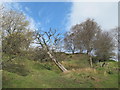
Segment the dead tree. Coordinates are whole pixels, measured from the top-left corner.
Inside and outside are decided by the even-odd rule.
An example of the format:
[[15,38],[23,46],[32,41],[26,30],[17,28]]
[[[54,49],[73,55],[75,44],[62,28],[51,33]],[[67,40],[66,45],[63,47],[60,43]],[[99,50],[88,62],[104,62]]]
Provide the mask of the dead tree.
[[57,44],[60,39],[59,36],[61,34],[57,34],[56,30],[54,30],[54,31],[50,29],[50,30],[46,32],[44,31],[39,30],[39,32],[36,32],[37,45],[38,43],[41,47],[42,48],[45,50],[51,59],[58,67],[62,72],[66,72],[68,70],[57,60],[56,60],[53,54],[53,50]]

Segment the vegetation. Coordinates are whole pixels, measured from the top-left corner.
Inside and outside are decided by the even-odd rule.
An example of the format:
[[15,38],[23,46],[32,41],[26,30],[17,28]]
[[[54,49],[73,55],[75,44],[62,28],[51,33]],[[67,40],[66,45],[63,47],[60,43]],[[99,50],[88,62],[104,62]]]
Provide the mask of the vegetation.
[[[96,64],[94,68],[90,68],[86,62],[83,62],[83,59],[87,60],[88,57],[85,55],[76,54],[72,55],[68,55],[64,54],[64,56],[66,56],[68,60],[62,61],[61,62],[69,71],[70,72],[62,73],[57,66],[53,64],[55,63],[49,62],[44,62],[44,63],[33,61],[20,57],[12,62],[12,64],[10,68],[5,68],[5,70],[3,70],[3,88],[43,88],[100,88],[118,88],[118,69],[117,62],[108,62],[108,65],[104,67],[100,67],[100,65],[98,65],[103,63]],[[22,65],[22,69],[21,67]]]
[[[2,20],[2,23],[0,23],[0,28],[2,32],[2,63],[3,67],[1,70],[3,73],[3,88],[59,88],[95,88],[118,88],[118,62],[111,60],[112,58],[111,57],[115,55],[113,52],[116,46],[116,44],[114,44],[114,39],[113,38],[115,34],[112,35],[108,32],[103,32],[99,25],[92,19],[88,19],[85,21],[72,27],[70,31],[65,33],[65,37],[59,33],[55,30],[51,29],[44,31],[40,29],[36,30],[31,30],[29,27],[29,21],[26,20],[26,16],[24,14],[17,11],[5,9],[4,7],[0,9],[1,14],[0,15],[0,20]],[[32,47],[33,44],[38,46]],[[61,49],[65,50],[63,51],[65,52],[61,52]]]

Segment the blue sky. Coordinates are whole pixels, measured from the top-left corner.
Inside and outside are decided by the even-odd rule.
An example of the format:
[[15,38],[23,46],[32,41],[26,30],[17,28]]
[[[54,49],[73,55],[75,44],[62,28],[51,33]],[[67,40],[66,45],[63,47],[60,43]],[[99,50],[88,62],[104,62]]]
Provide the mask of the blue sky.
[[55,29],[59,30],[58,31],[58,32],[63,33],[66,31],[66,25],[68,17],[68,13],[70,13],[70,8],[72,4],[71,2],[65,3],[67,2],[53,2],[55,3],[50,2],[44,3],[46,2],[22,2],[16,3],[16,2],[14,3],[8,3],[5,5],[9,8],[11,8],[19,11],[24,12],[27,17],[27,18],[31,23],[32,24],[31,27],[33,28],[35,27],[40,28],[45,31],[45,30],[49,30],[50,28]]
[[57,3],[53,3],[49,2],[51,3],[47,3],[41,2],[42,3],[33,2],[31,3],[20,3],[20,6],[21,4],[25,13],[26,13],[35,20],[36,24],[37,22],[38,24],[37,26],[44,30],[49,30],[47,29],[51,28],[59,30],[64,31],[65,27],[65,22],[67,18],[67,14],[71,12],[70,11],[71,3],[64,3],[60,2],[62,3],[55,2]]
[[39,27],[43,30],[48,30],[51,26],[51,28],[56,29],[60,32],[63,33],[70,30],[70,27],[76,24],[80,23],[84,21],[88,18],[96,19],[94,20],[100,25],[103,30],[109,30],[118,26],[118,3],[116,2],[19,2],[15,2],[13,3],[8,3],[5,5],[9,8],[15,9],[24,12],[26,15],[28,20],[31,22],[30,27],[33,28]]

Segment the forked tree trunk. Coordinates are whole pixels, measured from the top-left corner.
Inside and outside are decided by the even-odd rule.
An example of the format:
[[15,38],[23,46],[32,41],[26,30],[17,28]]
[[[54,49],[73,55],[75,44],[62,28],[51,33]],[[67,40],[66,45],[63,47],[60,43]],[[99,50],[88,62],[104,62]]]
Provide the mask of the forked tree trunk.
[[59,68],[62,72],[66,72],[67,70],[63,65],[54,58],[50,52],[51,51],[47,51],[47,53],[52,60]]

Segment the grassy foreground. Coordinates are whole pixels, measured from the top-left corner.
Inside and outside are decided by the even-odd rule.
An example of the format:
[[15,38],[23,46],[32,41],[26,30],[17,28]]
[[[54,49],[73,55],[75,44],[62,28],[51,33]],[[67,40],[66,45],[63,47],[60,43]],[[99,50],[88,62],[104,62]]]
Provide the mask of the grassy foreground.
[[[96,68],[90,68],[87,62],[87,58],[85,55],[69,55],[65,57],[70,60],[63,61],[61,62],[69,71],[65,73],[63,73],[51,62],[40,63],[40,62],[28,60],[24,58],[15,58],[17,59],[12,62],[9,62],[5,69],[5,70],[2,71],[3,75],[3,88],[118,88],[118,62],[108,62],[108,65],[104,67],[100,67],[100,63],[93,66]],[[86,60],[84,60],[85,58]]]

